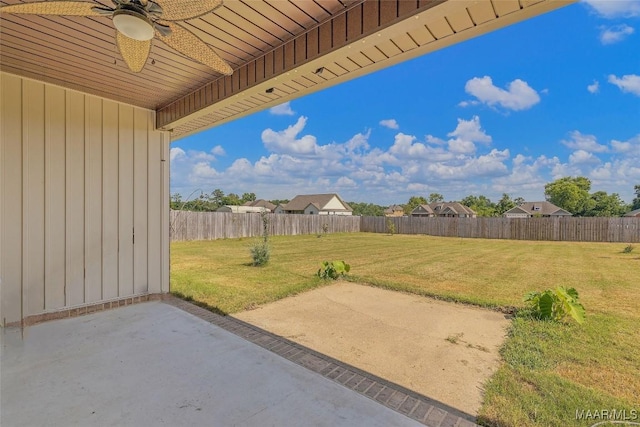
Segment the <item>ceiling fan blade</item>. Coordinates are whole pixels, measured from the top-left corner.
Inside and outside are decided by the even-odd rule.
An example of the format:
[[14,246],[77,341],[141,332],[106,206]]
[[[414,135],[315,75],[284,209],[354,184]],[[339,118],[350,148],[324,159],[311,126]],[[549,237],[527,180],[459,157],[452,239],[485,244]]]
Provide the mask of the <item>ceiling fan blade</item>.
[[120,52],[125,62],[131,71],[136,72],[140,72],[144,67],[150,52],[152,40],[139,41],[130,38],[117,31],[116,32],[116,41]]
[[165,37],[160,32],[156,31],[158,38],[172,48],[188,57],[193,59],[223,74],[228,75],[234,74],[232,68],[204,42],[194,34],[178,24],[168,24],[171,29],[171,34]]
[[25,14],[52,15],[77,16],[100,16],[103,14],[92,8],[102,5],[94,2],[74,1],[39,1],[41,2],[22,3],[4,6],[0,7],[0,13]]
[[161,19],[167,21],[181,21],[196,18],[212,11],[222,5],[223,0],[155,0],[159,4],[163,11]]

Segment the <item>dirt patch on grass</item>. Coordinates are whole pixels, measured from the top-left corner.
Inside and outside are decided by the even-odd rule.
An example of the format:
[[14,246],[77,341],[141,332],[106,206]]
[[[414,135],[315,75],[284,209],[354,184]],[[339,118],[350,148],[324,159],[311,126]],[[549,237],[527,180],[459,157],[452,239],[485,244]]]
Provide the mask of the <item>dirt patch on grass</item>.
[[476,415],[482,401],[482,385],[496,370],[499,364],[498,350],[504,339],[509,322],[502,313],[346,282],[339,282],[334,285],[327,286],[269,304],[253,310],[236,314],[237,318],[277,334],[471,414]]

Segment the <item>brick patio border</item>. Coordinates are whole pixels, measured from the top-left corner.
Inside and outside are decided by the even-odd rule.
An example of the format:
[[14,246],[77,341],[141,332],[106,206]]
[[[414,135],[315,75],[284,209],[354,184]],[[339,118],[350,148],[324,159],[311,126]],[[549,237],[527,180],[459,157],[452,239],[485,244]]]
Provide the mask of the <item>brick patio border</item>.
[[294,342],[232,317],[217,314],[191,303],[170,295],[163,295],[163,302],[196,316],[303,367],[315,372],[414,420],[430,427],[476,427],[473,416],[367,372]]
[[108,310],[115,308],[144,302],[161,300],[166,297],[165,294],[156,293],[152,293],[116,298],[110,300],[97,303],[91,303],[80,305],[70,308],[61,309],[34,315],[27,316],[20,321],[10,322],[2,327],[23,327],[32,326],[44,322],[66,318],[81,316],[101,311]]

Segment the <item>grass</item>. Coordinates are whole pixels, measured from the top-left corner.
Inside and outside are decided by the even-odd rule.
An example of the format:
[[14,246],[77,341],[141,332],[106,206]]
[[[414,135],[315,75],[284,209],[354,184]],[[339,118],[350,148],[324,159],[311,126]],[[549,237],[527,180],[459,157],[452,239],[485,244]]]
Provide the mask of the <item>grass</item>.
[[[332,234],[319,239],[315,236],[276,236],[271,239],[272,260],[264,267],[252,267],[249,250],[252,240],[223,240],[204,242],[177,242],[172,244],[171,285],[173,291],[219,312],[233,313],[333,282],[325,282],[315,276],[322,260],[342,259],[351,264],[350,280],[400,291],[510,311],[512,307],[522,307],[522,298],[527,291],[542,290],[560,285],[576,288],[587,311],[586,324],[544,322],[533,320],[521,309],[514,318],[509,336],[501,350],[504,363],[485,387],[485,401],[479,415],[479,423],[495,426],[588,426],[600,420],[576,421],[576,411],[614,409],[640,412],[637,398],[640,394],[640,256],[634,253],[624,253],[622,244],[487,240],[359,233],[355,234]],[[461,339],[451,336],[452,343]]]

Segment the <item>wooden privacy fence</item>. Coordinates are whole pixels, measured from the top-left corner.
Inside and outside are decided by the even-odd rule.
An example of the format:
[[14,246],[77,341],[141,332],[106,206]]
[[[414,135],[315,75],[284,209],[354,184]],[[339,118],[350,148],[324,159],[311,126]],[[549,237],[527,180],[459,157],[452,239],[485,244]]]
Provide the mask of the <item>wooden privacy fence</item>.
[[[527,240],[569,241],[600,242],[618,242],[635,243],[640,242],[640,218],[484,218],[439,218],[398,217],[389,219],[395,224],[396,232],[400,234],[422,234],[436,236],[471,238]],[[360,232],[388,233],[387,218],[381,217],[361,217]]]
[[[172,241],[191,240],[210,240],[228,238],[251,237],[262,235],[262,219],[260,214],[256,213],[197,212],[171,210],[170,215],[170,232]],[[360,217],[350,216],[316,215],[267,214],[269,231],[270,235],[322,234],[325,224],[329,233],[354,232],[360,232]]]
[[[640,218],[437,218],[398,217],[389,219],[395,224],[396,234],[420,234],[449,237],[528,240],[604,242],[640,243]],[[210,240],[228,238],[253,237],[262,235],[262,222],[261,215],[256,213],[238,213],[170,211],[170,233],[173,241],[188,240]],[[359,232],[388,233],[386,217],[371,217],[319,215],[268,214],[270,235],[322,234],[325,223],[329,233]]]

